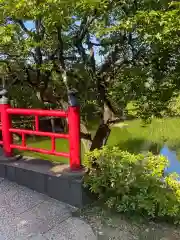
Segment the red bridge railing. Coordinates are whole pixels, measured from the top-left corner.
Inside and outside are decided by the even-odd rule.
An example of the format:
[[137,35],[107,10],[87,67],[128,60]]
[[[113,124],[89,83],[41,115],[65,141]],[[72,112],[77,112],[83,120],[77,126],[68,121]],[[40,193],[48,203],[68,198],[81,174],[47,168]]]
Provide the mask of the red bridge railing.
[[[3,146],[4,153],[7,157],[11,157],[13,154],[13,149],[25,150],[29,151],[38,152],[44,154],[59,156],[69,158],[69,163],[71,170],[77,170],[81,168],[80,149],[80,109],[78,105],[70,106],[67,111],[52,110],[32,109],[27,109],[13,108],[7,103],[7,99],[4,95],[0,100],[0,105],[1,125],[0,129],[2,132],[2,140],[0,142]],[[44,132],[39,130],[39,117],[43,117],[41,116],[60,117],[67,118],[68,122],[68,134],[48,132]],[[16,128],[12,128],[12,124],[11,117],[13,115],[27,115],[34,116],[35,120],[35,126],[34,130],[29,130]],[[32,135],[46,137],[51,137],[51,150],[47,150],[38,148],[29,147],[26,142],[26,135]],[[69,140],[69,153],[61,152],[56,151],[56,147],[55,140],[58,138],[63,138]],[[22,136],[22,141],[21,145],[13,143],[13,138],[12,136],[14,132]]]

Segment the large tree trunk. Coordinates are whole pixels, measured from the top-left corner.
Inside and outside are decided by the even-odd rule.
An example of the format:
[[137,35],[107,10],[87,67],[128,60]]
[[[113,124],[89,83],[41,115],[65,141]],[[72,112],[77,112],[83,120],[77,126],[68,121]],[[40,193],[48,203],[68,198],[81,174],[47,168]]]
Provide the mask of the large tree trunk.
[[99,149],[106,145],[108,138],[110,134],[111,130],[110,126],[113,121],[115,121],[114,115],[113,113],[105,103],[104,106],[103,119],[100,120],[100,123],[95,135],[92,141],[91,148],[90,146],[90,151],[93,151],[95,149]]
[[91,148],[90,146],[90,151],[92,151],[95,149],[99,149],[106,145],[107,141],[111,131],[110,125],[115,121],[116,121],[115,115],[115,111],[109,99],[107,98],[106,93],[106,87],[104,83],[105,82],[103,76],[97,78],[98,99],[98,100],[101,111],[100,118],[100,123],[95,135],[92,141]]
[[90,151],[93,151],[95,149],[99,149],[106,144],[111,131],[108,125],[106,124],[100,124],[93,139],[90,149]]

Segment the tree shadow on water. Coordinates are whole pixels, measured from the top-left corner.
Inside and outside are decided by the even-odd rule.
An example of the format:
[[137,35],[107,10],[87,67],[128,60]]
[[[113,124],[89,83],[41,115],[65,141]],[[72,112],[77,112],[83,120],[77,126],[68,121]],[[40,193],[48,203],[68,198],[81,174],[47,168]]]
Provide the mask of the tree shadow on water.
[[151,152],[156,155],[159,154],[160,150],[163,145],[163,143],[157,143],[145,140],[146,139],[135,138],[131,138],[133,139],[127,139],[116,144],[116,146],[117,146],[124,151],[127,151],[134,154],[137,154],[145,152]]
[[170,150],[176,152],[177,158],[179,161],[180,159],[180,143],[179,139],[171,141],[170,141],[165,144],[169,147]]

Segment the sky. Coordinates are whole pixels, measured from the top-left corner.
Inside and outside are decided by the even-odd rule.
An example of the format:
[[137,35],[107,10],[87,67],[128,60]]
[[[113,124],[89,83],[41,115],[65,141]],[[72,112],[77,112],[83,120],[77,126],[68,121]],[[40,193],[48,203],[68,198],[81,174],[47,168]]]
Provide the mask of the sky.
[[30,30],[32,30],[34,28],[34,24],[33,21],[27,21],[24,23],[27,29],[28,28]]

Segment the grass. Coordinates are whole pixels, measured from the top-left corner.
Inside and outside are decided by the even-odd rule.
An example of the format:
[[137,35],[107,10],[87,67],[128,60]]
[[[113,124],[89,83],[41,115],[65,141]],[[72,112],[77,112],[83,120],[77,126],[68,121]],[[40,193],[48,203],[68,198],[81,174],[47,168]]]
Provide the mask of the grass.
[[[57,162],[68,163],[68,159],[64,157],[60,157],[52,155],[43,154],[34,152],[27,151],[22,153],[24,153],[24,155],[32,157],[37,158],[48,160],[53,162]],[[39,148],[47,150],[51,150],[51,140],[49,139],[44,139],[39,138],[38,140],[28,140],[28,142],[27,146],[35,148]],[[56,139],[56,151],[59,152],[64,152],[68,153],[69,145],[67,140],[65,139]]]
[[111,146],[115,145],[119,146],[121,149],[136,153],[149,150],[154,153],[158,153],[165,142],[172,150],[176,150],[180,157],[180,133],[179,129],[180,123],[180,118],[167,118],[165,119],[153,119],[152,123],[148,125],[143,125],[142,121],[137,119],[130,121],[126,121],[127,127],[123,128],[113,127],[107,144]]
[[[47,160],[54,162],[69,163],[69,162],[68,158],[51,155],[43,154],[35,152],[27,151],[23,151],[23,154],[27,156],[29,156],[35,158]],[[51,150],[51,140],[49,139],[38,138],[40,139],[32,140],[34,139],[30,139],[27,141],[27,145],[28,147],[39,148],[47,150]],[[59,152],[63,152],[68,153],[69,151],[69,145],[68,140],[64,139],[56,139],[56,151]],[[81,152],[82,156],[84,155],[83,146],[81,146]]]
[[[165,141],[171,149],[176,150],[180,160],[180,133],[179,129],[180,123],[180,118],[167,118],[165,119],[154,119],[151,124],[144,126],[140,120],[136,119],[137,120],[126,121],[127,126],[123,127],[123,128],[117,125],[113,127],[107,144],[110,146],[118,145],[121,149],[131,151],[129,152],[137,153],[150,150],[154,153],[159,153],[160,149],[164,144]],[[67,163],[68,159],[61,157],[54,156],[31,152],[25,152],[24,154],[32,157],[46,159],[55,162],[59,162]],[[50,149],[51,147],[51,141],[47,139],[43,139],[41,140],[28,142],[28,146],[37,148]],[[63,139],[56,139],[56,150],[59,151],[68,152],[68,141]],[[91,128],[91,132],[94,133],[95,129],[97,126],[96,124],[92,124]],[[84,153],[82,145],[82,159]]]

